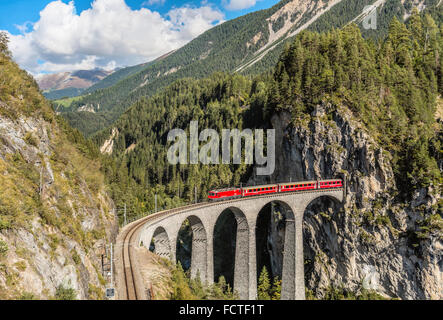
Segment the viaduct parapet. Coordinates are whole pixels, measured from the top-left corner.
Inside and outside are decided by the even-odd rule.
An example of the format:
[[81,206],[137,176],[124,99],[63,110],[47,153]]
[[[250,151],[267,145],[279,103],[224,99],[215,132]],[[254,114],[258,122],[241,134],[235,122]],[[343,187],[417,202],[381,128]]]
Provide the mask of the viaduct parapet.
[[185,209],[172,214],[154,219],[146,223],[139,235],[138,243],[149,248],[152,239],[155,246],[155,253],[176,262],[176,245],[179,231],[184,221],[188,219],[193,233],[191,263],[191,276],[194,277],[200,273],[201,280],[210,283],[214,282],[214,231],[217,220],[222,213],[228,209],[232,211],[237,222],[237,233],[235,253],[234,280],[234,288],[238,293],[241,299],[255,300],[257,296],[256,234],[256,226],[259,213],[269,202],[276,202],[282,205],[288,213],[286,217],[284,249],[283,258],[282,283],[281,300],[305,300],[303,238],[302,225],[304,213],[310,203],[320,197],[329,197],[339,202],[343,202],[344,188],[334,189],[316,190],[292,193],[278,194],[249,198],[245,198],[209,203],[195,208]]

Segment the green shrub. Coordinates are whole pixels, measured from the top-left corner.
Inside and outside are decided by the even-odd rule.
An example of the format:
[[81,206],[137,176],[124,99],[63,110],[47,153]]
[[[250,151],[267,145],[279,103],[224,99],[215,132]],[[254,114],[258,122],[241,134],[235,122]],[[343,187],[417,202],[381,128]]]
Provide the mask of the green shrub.
[[30,145],[37,147],[38,143],[37,139],[34,136],[32,132],[28,132],[25,134],[24,141],[26,142]]
[[17,262],[14,264],[16,268],[20,271],[25,271],[27,267],[27,263],[26,262],[22,260],[22,261]]
[[0,257],[5,256],[6,254],[9,249],[7,243],[1,240],[0,241]]
[[10,222],[4,218],[0,217],[0,231],[3,230],[9,229],[11,226]]
[[59,285],[56,290],[55,297],[56,300],[76,300],[77,293],[76,292],[74,289],[69,287],[65,287],[64,285]]
[[33,293],[27,292],[23,292],[19,298],[19,300],[38,300],[38,299]]
[[71,252],[72,258],[75,264],[78,265],[81,263],[81,259],[76,250],[74,249],[72,249]]

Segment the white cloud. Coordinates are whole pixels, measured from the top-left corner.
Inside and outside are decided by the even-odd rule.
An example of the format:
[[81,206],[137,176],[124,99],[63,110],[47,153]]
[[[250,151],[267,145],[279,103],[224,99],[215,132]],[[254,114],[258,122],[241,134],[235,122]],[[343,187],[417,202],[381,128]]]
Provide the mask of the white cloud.
[[30,26],[34,25],[31,23],[33,22],[27,21],[21,25],[19,25],[15,24],[14,26],[22,33],[23,33],[27,32],[30,27]]
[[182,46],[223,19],[223,13],[209,6],[205,6],[197,8],[185,7],[172,9],[164,18],[158,13],[145,8],[138,10],[133,10],[122,0],[95,0],[92,4],[92,8],[77,14],[72,0],[68,5],[59,0],[49,3],[40,13],[40,19],[32,25],[28,33],[24,27],[22,35],[10,35],[10,48],[16,61],[24,68],[32,73],[70,71],[80,69],[91,69],[95,67],[109,68],[113,66],[131,65],[148,61]]
[[141,5],[142,7],[145,6],[159,5],[163,5],[166,1],[167,0],[147,0],[149,1],[144,1]]
[[226,9],[233,11],[238,10],[240,10],[248,8],[255,6],[256,2],[260,0],[229,0],[229,2],[225,5]]

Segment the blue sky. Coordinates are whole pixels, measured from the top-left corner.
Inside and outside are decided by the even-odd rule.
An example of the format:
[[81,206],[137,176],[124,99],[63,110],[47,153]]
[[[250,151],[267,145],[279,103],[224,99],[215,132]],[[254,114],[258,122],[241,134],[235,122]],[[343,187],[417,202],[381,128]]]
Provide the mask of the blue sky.
[[[7,30],[13,34],[18,34],[21,32],[14,26],[21,25],[27,22],[34,22],[38,21],[40,11],[44,9],[47,4],[54,0],[0,0],[0,30]],[[181,7],[185,5],[200,6],[203,1],[175,0],[166,0],[162,5],[161,1],[150,6],[146,0],[124,0],[132,9],[138,9],[145,3],[144,7],[149,8],[162,14],[166,14],[172,7]],[[268,8],[280,1],[277,0],[266,0],[256,1],[254,6],[240,10],[227,10],[224,4],[229,1],[210,1],[206,1],[216,7],[225,13],[226,20],[232,19],[250,12]],[[91,7],[92,0],[73,0],[78,13]],[[68,3],[71,0],[63,0],[64,3]]]
[[171,50],[179,48],[203,32],[220,22],[232,19],[250,12],[268,8],[276,4],[279,0],[120,0],[4,0],[0,0],[0,30],[7,31],[11,39],[10,47],[15,60],[24,68],[34,74],[67,71],[97,67],[111,68],[149,61]]

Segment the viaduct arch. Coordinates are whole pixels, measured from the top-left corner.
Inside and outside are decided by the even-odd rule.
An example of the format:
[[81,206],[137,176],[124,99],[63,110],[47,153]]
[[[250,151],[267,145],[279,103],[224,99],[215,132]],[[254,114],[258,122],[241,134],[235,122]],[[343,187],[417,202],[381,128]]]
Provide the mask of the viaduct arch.
[[180,211],[147,222],[140,233],[138,242],[149,248],[152,239],[155,245],[155,253],[176,262],[176,246],[178,234],[182,224],[187,218],[190,223],[193,233],[191,261],[191,276],[195,277],[199,272],[202,282],[214,283],[214,230],[218,217],[227,209],[232,211],[237,222],[237,236],[235,252],[234,275],[234,289],[238,292],[241,299],[256,299],[257,295],[256,225],[259,212],[270,202],[277,202],[285,208],[288,213],[286,218],[282,278],[282,285],[281,300],[305,300],[304,273],[303,240],[302,224],[304,213],[309,204],[320,197],[327,196],[339,202],[343,201],[344,189],[338,188],[331,190],[316,190],[283,194],[277,194],[211,203],[193,208],[184,208]]

